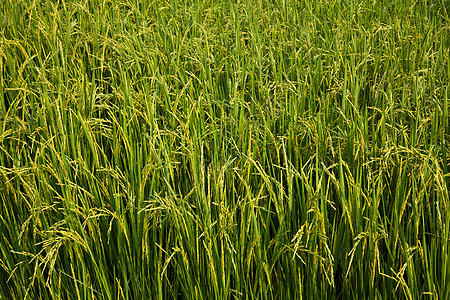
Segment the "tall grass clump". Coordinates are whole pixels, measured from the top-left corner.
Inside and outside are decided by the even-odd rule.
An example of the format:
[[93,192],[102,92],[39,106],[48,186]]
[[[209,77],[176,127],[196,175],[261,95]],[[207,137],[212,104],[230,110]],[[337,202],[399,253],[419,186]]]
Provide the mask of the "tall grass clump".
[[214,1],[0,0],[0,299],[450,299],[450,188],[449,61],[450,35],[449,4],[441,0],[351,0],[319,1],[264,0]]

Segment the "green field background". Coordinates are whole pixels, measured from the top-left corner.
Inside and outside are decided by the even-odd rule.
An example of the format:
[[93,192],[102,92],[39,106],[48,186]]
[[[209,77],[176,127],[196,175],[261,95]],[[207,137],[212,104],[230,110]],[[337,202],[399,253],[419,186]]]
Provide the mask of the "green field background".
[[171,1],[103,0],[5,0],[0,2],[0,299],[450,299],[450,164],[449,85],[450,6],[447,0],[309,0]]

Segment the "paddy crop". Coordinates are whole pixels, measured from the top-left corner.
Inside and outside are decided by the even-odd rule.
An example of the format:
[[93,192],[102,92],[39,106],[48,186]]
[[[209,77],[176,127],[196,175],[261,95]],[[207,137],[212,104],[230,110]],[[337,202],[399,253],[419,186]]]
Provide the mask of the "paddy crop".
[[402,0],[269,1],[265,0],[213,1],[4,0],[0,2],[0,299],[385,299],[450,299],[450,177],[449,74],[450,22],[448,1]]

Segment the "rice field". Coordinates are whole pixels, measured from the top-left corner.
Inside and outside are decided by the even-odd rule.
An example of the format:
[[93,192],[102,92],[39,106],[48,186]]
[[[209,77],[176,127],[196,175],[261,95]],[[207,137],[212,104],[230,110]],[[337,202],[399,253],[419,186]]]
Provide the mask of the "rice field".
[[450,299],[450,136],[449,113],[450,79],[450,6],[448,0],[219,0],[117,0],[0,0],[0,299]]

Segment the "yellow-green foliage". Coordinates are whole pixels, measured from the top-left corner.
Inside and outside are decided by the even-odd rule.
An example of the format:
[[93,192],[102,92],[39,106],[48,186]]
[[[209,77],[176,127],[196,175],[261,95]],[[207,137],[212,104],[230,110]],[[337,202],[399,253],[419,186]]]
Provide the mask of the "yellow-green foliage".
[[0,6],[0,299],[381,299],[450,299],[450,234],[450,175],[449,74],[450,23],[448,1],[439,0],[274,0],[206,1],[68,0],[2,0]]

